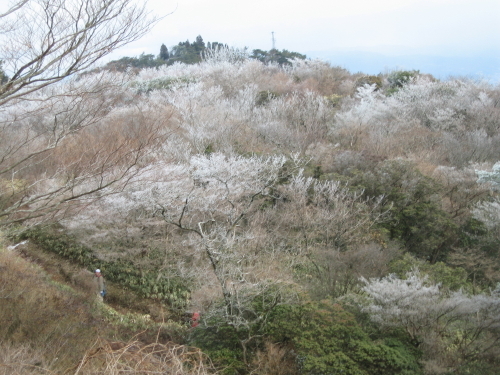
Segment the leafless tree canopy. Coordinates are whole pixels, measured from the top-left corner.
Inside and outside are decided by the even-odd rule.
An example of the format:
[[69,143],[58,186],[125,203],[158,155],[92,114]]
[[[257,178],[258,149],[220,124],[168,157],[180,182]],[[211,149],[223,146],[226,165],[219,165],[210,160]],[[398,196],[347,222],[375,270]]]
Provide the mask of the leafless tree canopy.
[[114,50],[143,36],[158,19],[149,16],[144,5],[137,5],[131,0],[110,0],[106,1],[94,0],[23,0],[13,4],[7,12],[0,16],[0,55],[10,76],[10,80],[0,88],[0,107],[13,99],[23,99],[26,95],[63,79],[85,69]]
[[127,76],[78,75],[97,61],[117,48],[142,37],[159,19],[150,15],[143,4],[138,5],[131,0],[21,0],[11,4],[7,11],[0,16],[0,60],[9,79],[0,87],[0,219],[3,224],[52,215],[66,208],[65,204],[126,181],[134,171],[140,159],[150,152],[150,146],[160,138],[160,122],[149,117],[139,105],[136,112],[144,124],[140,132],[147,137],[137,140],[135,130],[117,115],[112,122],[109,114],[114,113],[120,99],[133,94],[127,91]]

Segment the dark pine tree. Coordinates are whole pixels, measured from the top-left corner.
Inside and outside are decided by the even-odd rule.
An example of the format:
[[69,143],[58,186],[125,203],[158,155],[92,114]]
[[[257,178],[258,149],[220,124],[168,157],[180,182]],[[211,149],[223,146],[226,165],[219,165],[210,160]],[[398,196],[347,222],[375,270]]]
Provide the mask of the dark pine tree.
[[202,37],[200,36],[202,35],[198,35],[196,38],[195,45],[199,47],[200,49],[204,49],[205,48],[205,44]]
[[162,44],[160,50],[159,58],[165,61],[167,61],[169,58],[170,57],[168,49],[164,44]]

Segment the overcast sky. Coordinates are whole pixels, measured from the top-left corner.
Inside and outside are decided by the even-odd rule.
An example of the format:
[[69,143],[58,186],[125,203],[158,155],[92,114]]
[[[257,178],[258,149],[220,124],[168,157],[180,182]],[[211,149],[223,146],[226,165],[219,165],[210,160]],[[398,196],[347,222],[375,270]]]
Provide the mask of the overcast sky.
[[[275,33],[276,49],[285,49],[302,53],[311,58],[320,57],[350,70],[376,74],[384,69],[419,69],[424,72],[443,76],[447,74],[483,74],[495,77],[500,84],[500,0],[245,0],[149,0],[148,7],[154,15],[166,16],[143,38],[116,51],[103,62],[126,56],[137,56],[142,53],[158,55],[162,42],[169,48],[181,41],[194,41],[197,35],[201,35],[205,42],[222,42],[234,47],[268,50],[272,48],[271,32]],[[0,9],[7,6],[7,0],[0,0]]]
[[285,0],[253,0],[249,1],[227,0],[149,0],[149,7],[155,14],[164,15],[171,13],[158,23],[153,30],[139,41],[117,51],[112,57],[135,56],[143,52],[157,54],[162,43],[169,47],[186,40],[194,41],[197,35],[201,35],[205,42],[214,41],[226,43],[230,46],[256,48],[267,50],[272,48],[271,32],[275,32],[276,48],[306,53],[308,57],[327,56],[337,53],[364,52],[379,53],[389,56],[431,55],[435,56],[468,58],[469,64],[465,69],[480,71],[482,59],[492,57],[490,64],[500,61],[500,40],[500,0]]
[[[153,14],[166,16],[152,30],[140,40],[114,52],[106,61],[126,56],[136,56],[142,53],[158,55],[162,42],[169,48],[181,41],[194,41],[197,35],[201,35],[205,42],[216,41],[237,47],[268,50],[272,48],[271,32],[275,33],[276,49],[285,49],[302,53],[312,58],[321,57],[351,70],[373,69],[369,73],[374,74],[386,64],[389,69],[398,65],[427,64],[428,70],[441,64],[441,69],[461,69],[462,73],[477,73],[483,71],[487,74],[497,75],[500,83],[500,0],[245,0],[149,0],[148,7]],[[0,9],[7,5],[5,0],[0,0]]]

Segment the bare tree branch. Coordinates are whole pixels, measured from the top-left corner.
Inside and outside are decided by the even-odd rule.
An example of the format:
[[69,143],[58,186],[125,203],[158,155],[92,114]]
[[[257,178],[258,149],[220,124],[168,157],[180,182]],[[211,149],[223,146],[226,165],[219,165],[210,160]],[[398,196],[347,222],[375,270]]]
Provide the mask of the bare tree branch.
[[0,33],[4,34],[0,41],[0,56],[11,76],[7,83],[0,87],[0,107],[13,99],[22,99],[27,95],[64,79],[87,68],[114,50],[143,36],[160,19],[150,15],[144,5],[137,5],[131,0],[111,0],[104,2],[97,0],[32,0],[19,3],[2,16],[3,23],[0,27]]
[[[119,191],[141,168],[141,162],[166,136],[163,126],[169,117],[168,113],[155,118],[141,113],[141,109],[136,113],[143,128],[134,130],[124,121],[113,122],[113,116],[120,111],[120,102],[124,96],[136,95],[127,87],[129,78],[125,75],[96,74],[76,75],[117,48],[138,39],[148,31],[161,18],[151,15],[146,9],[146,4],[137,4],[132,0],[19,0],[0,16],[0,59],[10,78],[0,86],[0,222],[4,225],[45,217],[53,218],[75,205],[86,201],[98,193],[109,194],[114,186]],[[131,130],[137,134],[123,135]]]

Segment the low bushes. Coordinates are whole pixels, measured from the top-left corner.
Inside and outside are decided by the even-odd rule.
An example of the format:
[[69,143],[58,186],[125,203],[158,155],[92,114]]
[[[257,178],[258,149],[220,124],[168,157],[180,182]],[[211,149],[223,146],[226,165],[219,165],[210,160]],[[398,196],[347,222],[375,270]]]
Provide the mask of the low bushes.
[[24,240],[29,239],[46,251],[53,252],[61,256],[71,260],[90,270],[101,269],[108,280],[115,282],[137,293],[142,297],[156,299],[165,303],[174,308],[183,309],[186,305],[190,296],[190,291],[186,285],[186,281],[179,278],[167,278],[158,276],[158,269],[138,269],[131,260],[127,260],[105,261],[100,259],[87,247],[77,243],[72,237],[58,232],[52,227],[35,227],[27,230],[20,235],[19,239]]

